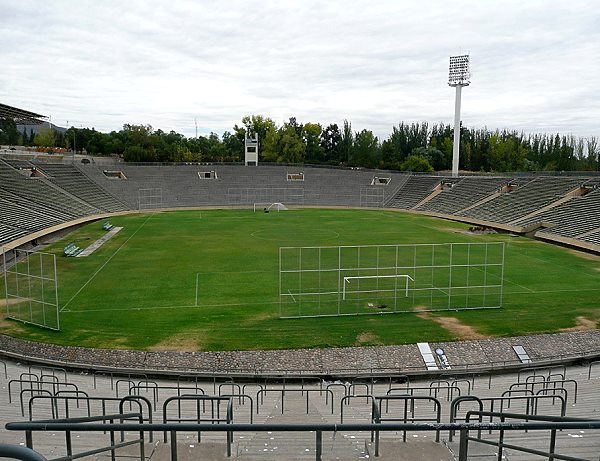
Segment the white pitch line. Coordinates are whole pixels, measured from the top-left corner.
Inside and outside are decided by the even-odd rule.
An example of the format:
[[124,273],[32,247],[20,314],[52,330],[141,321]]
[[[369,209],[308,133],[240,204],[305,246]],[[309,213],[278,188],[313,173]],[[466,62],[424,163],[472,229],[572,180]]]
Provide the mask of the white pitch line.
[[[174,309],[202,307],[228,307],[243,306],[256,305],[277,304],[281,301],[266,301],[265,302],[239,303],[208,304],[196,306],[188,304],[189,305],[167,306],[154,306],[130,308],[118,308],[96,309],[89,309],[69,310],[63,311],[67,313],[77,313],[98,312],[121,311],[135,311],[159,309]],[[292,302],[282,302],[285,304],[295,304]]]
[[522,285],[515,282],[505,277],[504,276],[504,281],[508,281],[510,283],[526,290],[532,293],[536,293],[538,292],[534,290]]
[[138,231],[142,228],[153,215],[154,214],[150,214],[146,219],[130,237],[109,257],[105,262],[83,285],[71,298],[60,310],[59,312],[63,312],[64,310],[79,294],[95,277],[112,259],[128,242],[132,238],[136,235]]

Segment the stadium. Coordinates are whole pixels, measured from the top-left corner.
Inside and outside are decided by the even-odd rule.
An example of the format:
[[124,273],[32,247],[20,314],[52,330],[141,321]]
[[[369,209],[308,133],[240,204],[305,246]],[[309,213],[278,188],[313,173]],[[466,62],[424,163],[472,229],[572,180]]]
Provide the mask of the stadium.
[[[238,164],[131,164],[111,158],[69,154],[51,155],[6,149],[0,159],[0,243],[2,249],[4,321],[0,343],[7,401],[1,442],[28,446],[52,460],[91,456],[187,459],[360,459],[373,456],[390,459],[596,459],[600,443],[597,431],[600,336],[597,329],[600,279],[600,178],[592,173],[567,175],[413,174],[394,171],[302,165]],[[12,116],[39,117],[23,111]]]

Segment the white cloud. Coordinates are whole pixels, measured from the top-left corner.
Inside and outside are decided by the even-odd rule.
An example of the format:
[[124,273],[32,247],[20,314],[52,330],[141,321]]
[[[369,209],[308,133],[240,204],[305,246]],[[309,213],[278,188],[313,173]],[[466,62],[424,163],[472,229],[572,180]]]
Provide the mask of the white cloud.
[[472,58],[473,84],[463,91],[463,121],[467,126],[568,133],[584,136],[599,135],[600,103],[600,17],[592,0],[555,1],[391,1],[260,1],[170,1],[92,1],[16,2],[0,0],[0,36],[3,70],[0,74],[0,102],[51,115],[54,122],[65,125],[67,120],[108,131],[120,128],[123,123],[149,123],[155,127],[193,135],[195,116],[203,130],[221,132],[228,130],[246,114],[263,114],[281,122],[291,116],[325,124],[350,119],[355,129],[368,128],[384,138],[399,121],[452,122],[454,91],[446,85],[448,55],[469,51]]

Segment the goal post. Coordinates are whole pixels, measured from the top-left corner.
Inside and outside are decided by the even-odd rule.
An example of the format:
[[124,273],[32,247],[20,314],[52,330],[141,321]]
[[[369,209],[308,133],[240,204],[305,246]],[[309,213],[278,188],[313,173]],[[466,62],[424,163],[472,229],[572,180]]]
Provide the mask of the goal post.
[[280,202],[260,202],[253,204],[253,210],[255,214],[258,211],[270,212],[271,211],[286,211],[290,209]]
[[281,318],[357,315],[409,312],[498,308],[502,306],[504,275],[504,242],[499,242],[477,243],[411,244],[313,247],[280,247],[279,252],[279,313]]
[[[346,294],[351,292],[356,293],[371,293],[375,291],[371,290],[356,290],[354,291],[349,289],[347,290],[346,286],[350,284],[352,280],[379,279],[405,279],[405,297],[409,297],[409,280],[413,282],[415,281],[410,275],[404,274],[400,274],[398,275],[388,275],[362,276],[344,277],[344,283],[342,289],[342,300],[346,300]],[[390,291],[397,291],[397,289],[392,290],[388,289],[378,289],[377,292]]]
[[[4,287],[7,318],[53,330],[60,330],[60,325],[58,297],[58,279],[56,261],[56,254],[21,249],[2,251],[2,259],[4,271]],[[12,259],[7,256],[7,251],[12,251]]]

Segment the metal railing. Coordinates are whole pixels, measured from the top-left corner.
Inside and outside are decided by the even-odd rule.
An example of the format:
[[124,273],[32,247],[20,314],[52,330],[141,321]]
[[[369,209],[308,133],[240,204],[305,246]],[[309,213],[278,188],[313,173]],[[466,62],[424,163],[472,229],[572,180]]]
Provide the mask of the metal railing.
[[[470,441],[492,446],[497,448],[497,459],[500,460],[504,459],[503,453],[505,449],[509,449],[520,452],[542,456],[552,461],[557,460],[578,461],[582,458],[561,454],[556,452],[556,441],[557,431],[567,428],[569,429],[574,428],[569,424],[583,422],[590,423],[590,421],[578,418],[570,418],[562,417],[558,419],[550,416],[530,415],[473,410],[467,413],[466,418],[466,425],[470,422],[472,417],[476,417],[480,422],[483,417],[496,418],[500,419],[500,426],[497,431],[498,437],[497,441],[482,438],[479,430],[476,437],[471,437],[468,432],[464,435],[461,431],[459,458],[458,461],[467,461],[468,444]],[[523,424],[526,430],[535,429],[539,422],[548,423],[547,427],[538,427],[542,429],[550,430],[547,451],[532,448],[513,444],[505,443],[504,438],[506,429],[505,424],[507,419],[525,421],[528,423],[516,422],[507,423],[513,425]],[[600,421],[595,421],[594,425],[588,429],[600,428]],[[556,425],[559,420],[560,424]]]
[[[233,432],[315,432],[315,460],[322,461],[323,449],[323,433],[364,432],[391,432],[406,431],[423,432],[458,431],[460,435],[458,461],[468,460],[469,442],[493,445],[501,450],[508,448],[545,457],[550,460],[586,461],[579,458],[558,454],[555,449],[556,433],[561,430],[600,430],[600,420],[577,420],[572,418],[534,417],[527,415],[471,411],[469,417],[495,416],[502,419],[509,418],[521,419],[524,421],[487,423],[483,422],[443,423],[340,424],[332,423],[310,424],[210,424],[185,423],[173,424],[109,423],[97,423],[104,418],[78,418],[75,422],[63,421],[14,422],[6,424],[6,430],[25,431],[27,448],[34,449],[33,434],[37,432],[64,432],[67,438],[67,456],[56,458],[52,461],[69,461],[93,454],[109,452],[114,456],[115,450],[126,445],[138,444],[140,448],[139,456],[140,461],[144,461],[144,433],[154,431],[169,432],[170,438],[171,461],[177,461],[177,436],[179,432],[225,432],[227,436],[228,453],[232,452]],[[537,431],[550,430],[549,450],[544,451],[504,443],[503,438],[506,431]],[[74,453],[70,444],[72,432],[108,432],[112,436],[110,445],[79,453]],[[479,434],[482,430],[496,431],[499,435],[499,441],[484,440],[479,437],[471,437],[470,432],[475,431]],[[120,442],[115,441],[114,433],[139,432],[139,439]],[[110,415],[110,418],[117,420],[135,415]]]
[[16,459],[24,461],[46,461],[45,457],[29,448],[22,446],[16,445],[12,445],[0,444],[0,458],[7,458]]

